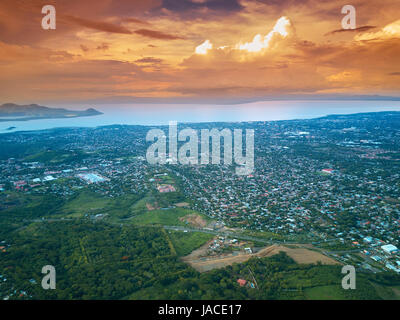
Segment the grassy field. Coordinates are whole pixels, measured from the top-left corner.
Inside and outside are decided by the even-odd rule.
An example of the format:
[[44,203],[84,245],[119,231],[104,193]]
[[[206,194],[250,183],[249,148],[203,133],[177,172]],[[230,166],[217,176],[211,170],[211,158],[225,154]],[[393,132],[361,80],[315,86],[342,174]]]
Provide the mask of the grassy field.
[[98,194],[84,188],[77,196],[69,201],[61,208],[60,212],[64,217],[71,218],[76,218],[83,217],[86,213],[91,215],[100,213],[108,215],[109,219],[113,222],[117,222],[122,218],[128,218],[136,214],[142,214],[145,210],[145,204],[146,198],[140,199],[140,196],[133,194],[127,194],[120,197],[112,198]]
[[307,299],[312,300],[342,300],[346,299],[346,298],[343,291],[345,290],[340,287],[340,285],[329,285],[325,286],[320,286],[311,288],[307,288],[303,291]]
[[208,241],[212,239],[215,235],[197,232],[186,232],[170,231],[169,234],[171,240],[174,246],[178,256],[184,256],[190,253],[194,250],[198,248]]
[[94,213],[101,209],[105,209],[110,202],[110,200],[106,198],[89,191],[83,191],[75,198],[70,201],[61,209],[63,213],[68,215],[65,217],[80,217],[87,213]]
[[0,193],[0,210],[2,210],[6,208],[8,209],[12,209],[18,207],[27,207],[25,208],[33,207],[39,204],[42,199],[42,196],[30,195],[21,192],[11,191],[5,191],[7,192]]
[[48,163],[59,163],[68,162],[83,156],[83,153],[76,153],[64,151],[56,151],[51,150],[47,151],[42,151],[32,155],[26,157],[24,161],[38,161]]
[[162,184],[175,184],[175,180],[171,177],[169,175],[165,176],[159,176],[155,178],[160,179]]
[[146,203],[150,203],[154,202],[154,199],[151,197],[144,197],[132,205],[131,204],[130,211],[132,215],[135,215],[141,214],[144,212],[148,211],[147,206],[146,208]]
[[279,240],[283,240],[284,237],[281,235],[275,233],[269,232],[259,231],[245,230],[241,232],[243,235],[255,237],[264,239],[268,240],[270,239]]
[[385,286],[372,282],[371,282],[377,293],[382,299],[387,300],[400,300],[400,286]]
[[153,224],[169,225],[180,226],[185,226],[186,223],[178,219],[189,214],[198,214],[205,218],[205,216],[198,213],[192,210],[181,208],[172,208],[170,209],[163,209],[148,211],[142,214],[133,217],[131,221],[136,224],[142,225]]

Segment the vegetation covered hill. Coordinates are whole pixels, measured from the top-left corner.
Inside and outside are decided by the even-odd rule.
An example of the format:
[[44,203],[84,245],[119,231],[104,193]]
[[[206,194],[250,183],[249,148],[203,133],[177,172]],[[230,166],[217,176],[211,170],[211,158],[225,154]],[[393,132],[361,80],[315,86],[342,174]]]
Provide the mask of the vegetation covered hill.
[[92,108],[87,109],[83,111],[69,110],[61,108],[51,108],[35,104],[27,105],[19,105],[11,103],[7,103],[0,106],[0,117],[1,117],[0,121],[23,121],[36,119],[57,118],[67,118],[98,115],[102,114],[102,113]]

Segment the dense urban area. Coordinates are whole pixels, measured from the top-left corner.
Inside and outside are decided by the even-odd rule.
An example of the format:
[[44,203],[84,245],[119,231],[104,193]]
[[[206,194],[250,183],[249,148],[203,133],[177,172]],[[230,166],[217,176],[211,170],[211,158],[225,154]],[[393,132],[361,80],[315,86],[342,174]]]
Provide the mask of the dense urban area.
[[[169,127],[132,126],[118,125],[93,128],[70,128],[25,132],[3,133],[0,138],[0,298],[5,299],[322,299],[400,299],[400,111],[346,115],[333,115],[316,119],[260,122],[179,124],[178,129],[255,129],[255,167],[251,175],[236,175],[234,165],[184,165],[178,164],[150,165],[146,159],[147,142],[146,135],[150,129],[160,128],[167,132]],[[357,272],[357,290],[345,290],[341,288],[342,265],[355,265]],[[43,265],[54,265],[57,271],[57,289],[45,291],[40,285]]]

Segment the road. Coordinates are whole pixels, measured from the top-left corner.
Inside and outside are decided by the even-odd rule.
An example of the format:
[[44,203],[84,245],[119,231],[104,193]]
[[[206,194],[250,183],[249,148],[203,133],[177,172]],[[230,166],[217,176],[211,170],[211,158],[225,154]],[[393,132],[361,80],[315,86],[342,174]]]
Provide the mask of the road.
[[[204,228],[198,228],[183,226],[159,225],[142,225],[148,227],[153,227],[157,228],[161,227],[167,230],[194,232],[199,232],[216,235],[217,236],[222,236],[244,240],[257,242],[267,244],[265,245],[284,244],[288,244],[299,245],[299,247],[306,248],[305,246],[303,247],[304,243],[302,244],[292,241],[282,240],[284,241],[268,239],[244,235],[239,232],[226,231],[220,230],[215,230]],[[332,258],[336,260],[336,258],[332,255],[337,254],[341,254],[354,252],[358,252],[360,250],[358,249],[342,251],[327,251],[321,248],[314,246],[323,243],[334,241],[338,239],[330,239],[322,241],[311,242],[315,249],[319,250],[323,254]],[[77,220],[72,218],[53,218],[51,219],[39,219],[29,220],[32,222],[44,222],[67,221],[72,221]],[[110,224],[119,225],[123,225],[123,222],[115,222]]]

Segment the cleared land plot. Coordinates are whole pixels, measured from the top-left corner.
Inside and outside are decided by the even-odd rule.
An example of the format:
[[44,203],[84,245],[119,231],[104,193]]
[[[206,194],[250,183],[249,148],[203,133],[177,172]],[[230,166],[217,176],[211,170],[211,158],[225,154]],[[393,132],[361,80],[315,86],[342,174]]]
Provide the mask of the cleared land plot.
[[213,238],[213,235],[205,233],[197,232],[190,232],[186,233],[178,231],[169,231],[169,236],[175,248],[178,255],[183,256],[188,254],[194,250],[198,248],[206,242]]
[[156,204],[158,203],[152,203],[154,204],[148,203],[146,203],[146,207],[148,211],[153,211],[151,210],[159,209],[158,205]]
[[319,260],[323,264],[331,265],[334,264],[339,264],[339,262],[316,251],[311,250],[304,248],[289,248],[284,246],[278,245],[274,245],[261,250],[256,254],[261,257],[270,256],[277,254],[281,251],[286,252],[288,256],[289,256],[299,264],[310,264],[317,263]]
[[173,204],[177,207],[188,207],[190,204],[186,202],[181,202]]
[[208,246],[210,242],[209,242],[197,250],[193,251],[190,255],[186,256],[182,260],[187,263],[199,272],[205,272],[213,269],[222,268],[235,263],[242,263],[253,257],[268,257],[277,254],[281,251],[283,251],[299,264],[315,264],[319,261],[323,264],[338,264],[338,262],[318,252],[303,248],[289,248],[279,245],[273,245],[265,248],[256,253],[252,254],[241,252],[237,252],[233,254],[228,254],[210,258],[204,257],[206,254]]
[[186,222],[192,226],[197,227],[203,228],[203,227],[207,226],[207,221],[201,216],[197,214],[189,214],[185,216],[178,219],[181,220],[179,221]]
[[184,226],[188,224],[180,218],[187,216],[193,216],[198,215],[202,220],[206,219],[206,217],[194,211],[188,209],[180,208],[170,208],[165,210],[161,209],[158,209],[146,212],[142,214],[136,216],[131,219],[132,223],[143,225],[150,224],[171,225],[180,226]]

